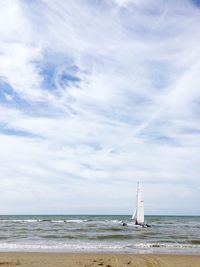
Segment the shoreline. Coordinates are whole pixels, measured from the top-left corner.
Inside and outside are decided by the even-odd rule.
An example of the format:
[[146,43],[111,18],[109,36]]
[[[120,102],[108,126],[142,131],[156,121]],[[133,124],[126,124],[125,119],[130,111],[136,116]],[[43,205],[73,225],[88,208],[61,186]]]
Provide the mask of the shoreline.
[[101,253],[93,252],[95,253],[81,252],[30,252],[0,252],[0,266],[4,267],[7,266],[35,267],[37,266],[48,267],[60,267],[64,266],[75,267],[98,267],[102,266],[109,267],[128,267],[126,266],[135,267],[177,267],[200,267],[200,255],[186,254],[171,254],[145,253],[141,254],[125,253]]
[[40,250],[28,250],[24,251],[16,250],[8,251],[10,250],[0,250],[0,255],[3,254],[63,254],[70,255],[68,254],[77,255],[77,254],[84,255],[100,255],[98,254],[105,255],[103,254],[108,255],[164,255],[189,256],[200,256],[200,253],[195,251],[196,252],[190,252],[192,251],[186,252],[188,251],[183,252],[175,251],[170,252],[160,251],[140,251],[142,252],[134,251],[130,252],[130,251],[87,251],[69,251],[45,250],[47,251],[43,250],[39,251]]

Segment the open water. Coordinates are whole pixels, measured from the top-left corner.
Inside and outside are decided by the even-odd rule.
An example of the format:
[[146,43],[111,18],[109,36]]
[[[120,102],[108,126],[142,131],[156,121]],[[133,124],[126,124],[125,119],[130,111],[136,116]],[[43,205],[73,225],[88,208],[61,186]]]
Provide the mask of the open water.
[[[33,215],[29,216],[19,215],[14,215],[10,216],[0,215],[0,251],[39,251],[82,252],[112,252],[143,253],[189,253],[200,254],[200,217],[170,216],[145,216],[146,222],[151,225],[151,228],[134,227],[131,222],[131,216],[97,216],[75,215],[71,216],[59,215]],[[122,226],[122,222],[126,222],[127,226]]]

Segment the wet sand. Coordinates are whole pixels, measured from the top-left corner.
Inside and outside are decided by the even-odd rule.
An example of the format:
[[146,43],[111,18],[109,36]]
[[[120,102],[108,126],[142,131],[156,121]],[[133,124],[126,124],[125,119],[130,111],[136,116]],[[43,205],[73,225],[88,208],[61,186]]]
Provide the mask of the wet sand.
[[32,253],[34,252],[18,253],[6,252],[4,253],[0,253],[0,267],[10,267],[14,266],[29,267],[64,267],[98,267],[102,266],[109,267],[127,267],[125,266],[134,267],[196,267],[200,267],[200,255],[180,255],[158,254],[114,254],[80,253]]

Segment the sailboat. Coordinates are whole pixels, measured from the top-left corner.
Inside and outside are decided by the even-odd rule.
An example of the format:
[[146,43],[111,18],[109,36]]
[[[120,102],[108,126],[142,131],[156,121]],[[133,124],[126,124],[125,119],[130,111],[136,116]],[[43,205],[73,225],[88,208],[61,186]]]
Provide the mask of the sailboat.
[[144,223],[144,204],[142,188],[138,180],[137,191],[136,204],[136,208],[134,213],[132,217],[134,225],[145,227],[150,227],[150,225]]

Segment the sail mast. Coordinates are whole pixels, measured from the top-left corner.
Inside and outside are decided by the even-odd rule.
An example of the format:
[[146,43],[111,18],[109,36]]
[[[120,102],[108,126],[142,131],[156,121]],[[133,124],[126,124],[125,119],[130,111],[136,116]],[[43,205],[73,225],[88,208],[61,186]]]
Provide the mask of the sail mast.
[[135,210],[132,217],[133,220],[136,224],[137,219],[137,215],[138,201],[138,194],[139,182],[138,180],[136,195],[136,203]]

